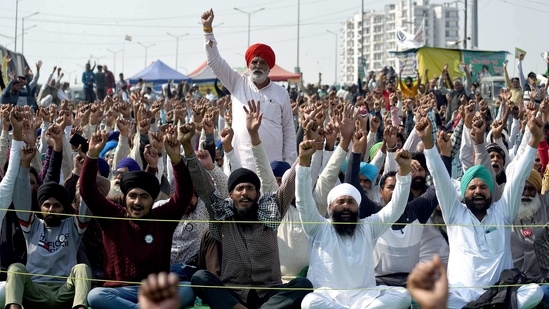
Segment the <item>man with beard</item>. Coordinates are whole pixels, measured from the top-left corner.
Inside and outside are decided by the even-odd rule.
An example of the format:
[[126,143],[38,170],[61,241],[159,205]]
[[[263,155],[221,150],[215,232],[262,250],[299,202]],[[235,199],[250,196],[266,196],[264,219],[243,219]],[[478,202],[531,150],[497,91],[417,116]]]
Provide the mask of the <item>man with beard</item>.
[[531,170],[529,178],[525,182],[520,205],[516,216],[513,222],[513,226],[511,236],[511,248],[514,266],[527,275],[529,279],[537,280],[542,279],[541,272],[534,249],[534,243],[537,235],[544,229],[541,227],[549,221],[549,215],[547,207],[549,200],[546,194],[541,195],[542,179],[541,175],[535,170]]
[[[448,265],[448,274],[450,290],[447,308],[461,308],[470,302],[478,299],[485,291],[482,287],[495,285],[504,270],[513,268],[513,264],[510,243],[511,226],[520,204],[520,195],[515,193],[522,189],[531,170],[539,142],[542,137],[541,122],[533,117],[528,121],[528,127],[531,134],[530,140],[522,139],[529,145],[524,146],[524,151],[508,166],[508,180],[501,198],[497,202],[492,201],[495,186],[493,178],[487,168],[481,165],[473,166],[466,171],[461,180],[460,189],[465,203],[460,202],[458,195],[434,144],[432,136],[432,125],[428,118],[423,117],[416,124],[416,131],[424,143],[427,165],[434,182],[443,217],[447,225],[450,253]],[[528,284],[519,287],[516,291],[516,305],[520,308],[533,308],[541,301],[543,293],[537,284]]]
[[314,141],[305,141],[300,144],[296,185],[296,204],[304,230],[308,238],[311,251],[307,276],[311,281],[315,290],[303,299],[302,308],[409,308],[411,299],[406,289],[399,287],[376,286],[373,268],[373,248],[379,236],[388,229],[403,212],[409,192],[411,178],[409,174],[411,155],[407,151],[398,150],[396,157],[399,167],[395,188],[394,197],[382,210],[364,219],[359,219],[358,208],[362,198],[360,192],[352,185],[344,183],[333,188],[327,196],[329,220],[319,214],[311,192],[311,158],[315,150]]
[[32,146],[25,146],[22,151],[21,165],[14,190],[14,206],[16,210],[23,210],[17,213],[26,240],[28,256],[26,266],[19,263],[14,263],[9,267],[6,284],[6,308],[15,309],[23,306],[43,308],[53,308],[68,307],[82,309],[87,307],[86,297],[91,287],[91,272],[88,266],[84,264],[77,264],[77,253],[81,238],[86,229],[90,219],[86,217],[89,213],[85,205],[81,204],[76,215],[72,217],[63,216],[65,209],[71,209],[69,193],[64,187],[54,182],[45,183],[39,188],[37,197],[43,219],[38,218],[36,214],[30,212],[32,202],[29,175],[30,163],[36,152],[36,148]]
[[[160,191],[160,185],[157,178],[153,174],[143,171],[126,172],[120,180],[120,188],[123,194],[123,203],[119,204],[110,201],[99,192],[96,180],[98,155],[108,140],[108,131],[95,131],[89,141],[89,148],[83,164],[79,188],[82,200],[86,203],[94,215],[101,217],[96,219],[102,232],[105,251],[104,274],[105,282],[104,287],[92,289],[88,295],[89,305],[95,309],[110,308],[136,308],[138,291],[138,286],[130,283],[143,281],[150,273],[168,272],[170,268],[170,257],[173,234],[178,224],[174,219],[181,218],[188,208],[191,200],[193,189],[192,181],[187,168],[180,155],[180,144],[177,138],[176,128],[170,125],[166,129],[166,133],[163,138],[164,147],[172,165],[175,182],[175,188],[168,202],[156,208],[151,208]],[[190,286],[179,287],[179,293],[182,299],[182,306],[186,306],[194,302],[194,294]]]
[[490,159],[491,166],[495,174],[495,179],[497,184],[501,185],[506,183],[506,176],[505,169],[506,161],[506,156],[505,152],[502,147],[495,143],[492,143],[486,147],[486,150],[489,155]]
[[[312,286],[308,279],[296,278],[282,285],[277,235],[277,229],[294,196],[295,169],[291,170],[287,180],[278,187],[267,158],[259,132],[263,115],[259,106],[253,100],[248,102],[248,108],[244,108],[246,115],[246,126],[252,145],[252,151],[257,163],[258,174],[246,168],[240,168],[233,171],[228,178],[227,186],[229,194],[229,198],[224,198],[218,194],[209,176],[201,165],[193,163],[193,158],[187,158],[196,188],[204,198],[210,218],[210,230],[212,237],[221,242],[222,252],[221,273],[219,277],[206,270],[200,270],[193,275],[191,282],[198,296],[207,302],[211,308],[257,308],[261,307],[296,308]],[[253,287],[262,287],[268,289],[257,289]],[[262,176],[261,181],[257,174]]]
[[268,76],[270,71],[275,65],[275,52],[267,45],[258,43],[249,47],[245,53],[245,57],[248,73],[241,74],[232,69],[220,55],[217,46],[217,42],[213,34],[212,25],[214,18],[214,11],[210,9],[202,14],[201,18],[205,40],[205,45],[208,61],[208,65],[231,94],[234,137],[232,144],[243,168],[255,170],[254,158],[251,151],[252,146],[244,121],[246,116],[242,107],[250,100],[260,101],[263,114],[266,120],[260,129],[261,139],[269,142],[264,145],[269,161],[285,161],[291,164],[296,160],[296,130],[293,120],[293,114],[288,92],[285,88],[272,82]]

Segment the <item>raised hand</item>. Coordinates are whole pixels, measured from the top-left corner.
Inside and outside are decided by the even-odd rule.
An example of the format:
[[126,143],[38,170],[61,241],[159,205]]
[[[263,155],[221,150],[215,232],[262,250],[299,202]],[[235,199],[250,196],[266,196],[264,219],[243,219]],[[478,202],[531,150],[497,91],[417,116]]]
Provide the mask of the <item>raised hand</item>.
[[376,116],[374,116],[370,118],[370,131],[374,133],[377,133],[379,129],[381,122],[381,120]]
[[441,130],[437,132],[437,145],[439,149],[439,153],[444,156],[448,156],[447,157],[451,156],[451,142],[449,134],[442,130]]
[[88,142],[88,150],[87,155],[90,157],[95,158],[99,157],[99,155],[101,151],[104,147],[107,141],[109,136],[109,132],[105,130],[96,130],[92,135]]
[[181,146],[181,144],[178,139],[178,135],[175,129],[175,127],[170,127],[166,132],[164,136],[164,147],[168,156],[170,157],[170,159],[174,165],[178,164],[181,160],[180,150]]
[[205,169],[209,170],[213,170],[215,167],[215,165],[213,161],[209,152],[209,151],[202,149],[196,151],[196,155],[198,159],[201,163]]
[[263,114],[260,109],[260,101],[257,102],[257,103],[253,100],[249,100],[248,103],[248,107],[244,106],[243,107],[244,110],[247,116],[246,119],[246,126],[250,134],[258,132],[259,128],[261,125],[262,118]]
[[148,143],[145,147],[143,154],[144,158],[150,168],[157,168],[159,159],[159,154],[156,148],[149,144]]
[[196,133],[196,126],[194,122],[191,122],[191,123],[180,125],[178,129],[178,139],[182,145],[190,145],[193,137]]
[[531,117],[528,121],[528,127],[532,134],[532,137],[530,141],[529,140],[529,145],[534,148],[536,148],[543,137],[543,129],[542,131],[543,122],[537,117]]
[[224,152],[229,152],[233,150],[232,143],[233,138],[234,136],[234,132],[232,128],[228,127],[226,128],[225,128],[221,131],[220,136]]
[[448,292],[448,285],[447,272],[438,255],[435,255],[432,261],[428,261],[417,264],[409,275],[407,281],[407,288],[414,300],[416,300],[423,309],[442,309],[447,308]]
[[201,16],[201,20],[203,27],[203,28],[210,29],[212,28],[212,24],[214,19],[214,13],[212,9],[209,10],[204,12],[203,12]]
[[21,166],[26,168],[30,167],[30,163],[31,163],[36,153],[36,149],[35,145],[26,145],[22,147],[21,156]]
[[150,274],[146,279],[142,280],[138,296],[138,300],[141,308],[152,309],[170,309],[179,308],[181,301],[178,292],[178,286],[179,280],[177,275],[172,273],[168,275],[167,273],[163,272],[157,274]]
[[367,142],[367,136],[366,132],[362,130],[359,130],[354,134],[353,139],[352,152],[355,153],[359,153],[363,154],[366,148]]
[[387,125],[384,131],[383,139],[387,148],[388,151],[393,152],[396,150],[397,136],[397,128],[391,125]]
[[476,145],[484,143],[484,134],[486,131],[486,124],[482,116],[478,115],[473,118],[473,124],[471,130],[471,136],[473,140]]
[[151,146],[155,148],[158,153],[162,153],[163,147],[163,134],[160,132],[150,132],[149,135],[149,139]]
[[119,130],[120,134],[120,136],[123,136],[128,137],[129,135],[130,124],[131,124],[130,120],[124,119],[120,117],[118,117],[116,121],[116,124]]
[[415,128],[418,135],[421,139],[424,145],[425,149],[430,149],[434,147],[434,143],[432,135],[433,129],[431,121],[426,117],[424,117],[417,121],[416,124]]
[[399,175],[404,176],[408,175],[410,171],[411,160],[412,156],[410,152],[406,150],[400,149],[396,151],[396,154],[395,159],[399,166]]
[[299,148],[299,165],[304,166],[310,166],[311,159],[313,155],[316,151],[313,140],[305,140],[300,143]]

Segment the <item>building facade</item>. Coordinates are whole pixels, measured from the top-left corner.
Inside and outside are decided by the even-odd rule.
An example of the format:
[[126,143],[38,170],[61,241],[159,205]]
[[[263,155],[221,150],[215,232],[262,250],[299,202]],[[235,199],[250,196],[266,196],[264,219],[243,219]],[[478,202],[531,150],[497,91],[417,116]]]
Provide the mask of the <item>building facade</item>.
[[424,21],[424,32],[425,46],[436,47],[451,47],[447,43],[459,41],[459,10],[456,3],[430,4],[428,0],[399,0],[396,4],[385,5],[383,11],[365,11],[363,15],[358,13],[344,23],[341,30],[340,51],[340,70],[339,75],[341,83],[349,84],[356,83],[359,77],[359,72],[379,71],[386,66],[392,66],[396,71],[395,58],[390,52],[397,51],[396,31],[399,27],[414,35]]

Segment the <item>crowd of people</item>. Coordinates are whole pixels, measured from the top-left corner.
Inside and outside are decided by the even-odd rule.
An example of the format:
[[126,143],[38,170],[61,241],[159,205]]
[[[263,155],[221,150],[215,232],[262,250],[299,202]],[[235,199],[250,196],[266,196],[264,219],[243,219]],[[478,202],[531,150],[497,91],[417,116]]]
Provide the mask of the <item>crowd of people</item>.
[[321,83],[321,73],[317,84],[280,86],[267,77],[276,62],[276,54],[267,44],[252,44],[244,54],[249,73],[236,73],[221,56],[212,27],[214,12],[210,9],[201,15],[207,61],[222,86],[215,84],[218,96],[200,95],[193,85],[169,83],[157,94],[142,81],[130,87],[121,73],[118,83],[106,66],[97,66],[98,71],[88,63],[82,77],[86,99],[78,102],[68,97],[60,68],[54,67],[46,83],[37,90],[42,61],[22,77],[9,70],[10,57],[4,57],[1,80],[0,187],[0,305],[10,308],[185,308],[202,302],[213,308],[532,308],[549,306],[549,200],[548,196],[549,104],[546,85],[539,85],[533,72],[525,80],[519,60],[519,76],[510,79],[505,66],[507,84],[492,107],[477,91],[465,66],[466,80],[451,76],[446,65],[438,76],[417,72],[417,82],[388,67],[359,79],[356,84],[335,89]]

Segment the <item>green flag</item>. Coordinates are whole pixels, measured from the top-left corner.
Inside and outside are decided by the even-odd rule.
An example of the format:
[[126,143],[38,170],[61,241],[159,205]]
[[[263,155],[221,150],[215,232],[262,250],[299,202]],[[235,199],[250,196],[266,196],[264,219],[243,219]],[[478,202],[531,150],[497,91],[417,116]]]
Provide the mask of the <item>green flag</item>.
[[515,58],[519,58],[519,56],[521,53],[525,55],[523,56],[525,56],[527,52],[524,50],[517,47],[515,49]]

